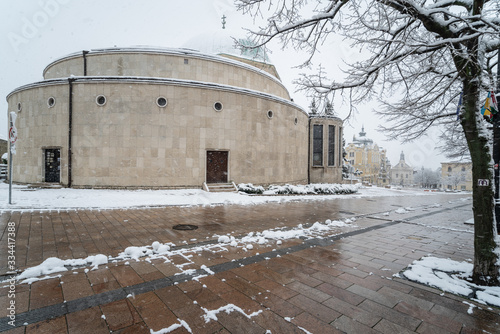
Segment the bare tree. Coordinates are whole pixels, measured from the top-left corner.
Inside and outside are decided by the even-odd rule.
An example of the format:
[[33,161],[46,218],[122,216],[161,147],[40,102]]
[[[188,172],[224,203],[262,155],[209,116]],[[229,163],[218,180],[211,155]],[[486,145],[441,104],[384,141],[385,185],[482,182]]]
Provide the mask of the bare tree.
[[439,135],[440,144],[437,148],[449,158],[456,161],[470,161],[470,156],[468,147],[464,132],[462,126],[458,121],[454,120],[450,120],[448,123],[442,124],[440,137]]
[[415,183],[419,183],[422,188],[437,188],[440,183],[441,177],[439,168],[438,170],[434,170],[427,168],[423,168],[423,166],[421,170],[417,170],[416,174],[414,175],[414,179]]
[[493,68],[497,65],[495,59],[500,43],[499,1],[488,0],[315,0],[236,0],[237,5],[245,12],[267,18],[266,25],[252,32],[259,47],[265,45],[274,39],[279,39],[283,46],[292,46],[308,53],[305,65],[310,64],[322,44],[331,35],[340,35],[352,42],[350,46],[364,51],[370,55],[360,61],[344,60],[349,63],[345,78],[340,82],[328,78],[324,72],[314,75],[303,75],[298,81],[301,88],[317,96],[331,96],[343,92],[352,106],[370,98],[377,99],[382,107],[377,112],[388,121],[383,129],[390,138],[406,141],[417,139],[432,126],[457,123],[456,105],[463,91],[463,105],[459,113],[459,122],[473,165],[473,200],[475,235],[475,249],[473,279],[478,284],[490,285],[499,283],[499,267],[495,253],[494,192],[492,187],[478,186],[478,179],[492,179],[490,138],[480,110],[485,90],[493,88]]
[[465,183],[467,179],[467,175],[466,172],[459,172],[457,173],[453,173],[448,175],[441,180],[443,185],[446,185],[451,187],[450,189],[456,190],[458,189],[458,185],[462,183]]

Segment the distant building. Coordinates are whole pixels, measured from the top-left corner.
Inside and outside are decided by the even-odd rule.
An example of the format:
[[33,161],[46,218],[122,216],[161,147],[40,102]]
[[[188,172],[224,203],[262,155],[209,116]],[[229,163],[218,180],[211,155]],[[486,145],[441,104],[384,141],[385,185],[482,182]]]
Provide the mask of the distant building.
[[441,172],[442,184],[443,188],[450,190],[457,190],[472,191],[472,162],[446,162],[441,164]]
[[361,172],[358,178],[360,178],[363,182],[383,186],[390,184],[390,177],[389,173],[390,167],[390,163],[386,155],[386,150],[374,143],[372,139],[366,137],[366,133],[363,126],[358,138],[354,135],[353,141],[346,146],[345,150],[347,155],[346,158],[350,166],[355,171]]
[[405,162],[405,158],[403,150],[400,155],[400,161],[393,167],[392,167],[390,172],[391,178],[391,184],[395,185],[404,186],[409,186],[414,184],[414,180],[413,176],[414,172],[413,168]]

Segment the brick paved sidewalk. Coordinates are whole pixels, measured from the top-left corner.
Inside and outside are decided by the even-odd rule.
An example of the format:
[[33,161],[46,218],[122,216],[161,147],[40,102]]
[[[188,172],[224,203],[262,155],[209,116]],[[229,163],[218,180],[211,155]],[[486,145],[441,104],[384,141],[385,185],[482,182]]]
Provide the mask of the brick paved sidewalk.
[[[216,247],[172,257],[168,263],[161,259],[109,263],[94,270],[83,268],[65,272],[61,276],[33,283],[16,285],[16,321],[20,326],[4,333],[150,333],[150,330],[177,333],[480,333],[500,333],[500,310],[392,276],[414,261],[428,254],[458,260],[472,258],[472,235],[469,227],[444,229],[434,228],[436,215],[425,214],[453,208],[467,216],[470,212],[470,202],[451,204],[443,199],[443,207],[427,209],[405,216],[411,223],[392,220],[404,217],[378,215],[358,218],[355,228],[339,228],[335,237],[306,240],[296,239],[277,244],[257,245],[252,249],[226,247],[226,252]],[[95,253],[115,255],[129,245],[147,245],[156,239],[165,242],[177,239],[193,244],[210,239],[214,233],[238,235],[276,226],[294,226],[298,224],[362,213],[383,211],[377,202],[363,201],[363,208],[352,202],[341,202],[344,213],[339,213],[339,203],[315,202],[290,204],[260,207],[171,208],[163,210],[84,211],[56,213],[30,213],[29,235],[35,232],[33,216],[41,215],[40,260],[29,248],[20,267],[38,264],[50,254],[61,257],[69,248],[68,257],[84,257],[91,254],[94,245]],[[194,223],[208,227],[189,232],[161,229],[162,221],[173,223]],[[6,316],[8,286],[0,289],[1,317]],[[23,215],[14,213],[6,220],[20,222],[22,233]],[[61,241],[54,236],[61,225],[67,239]],[[100,247],[98,223],[106,230]],[[433,204],[436,198],[420,199],[421,204]],[[416,200],[397,199],[403,206]],[[64,215],[69,215],[74,225],[64,222]],[[79,241],[82,248],[75,250],[75,246]],[[423,216],[413,222],[412,216]],[[258,213],[261,208],[269,211]],[[68,239],[74,233],[75,240]]]

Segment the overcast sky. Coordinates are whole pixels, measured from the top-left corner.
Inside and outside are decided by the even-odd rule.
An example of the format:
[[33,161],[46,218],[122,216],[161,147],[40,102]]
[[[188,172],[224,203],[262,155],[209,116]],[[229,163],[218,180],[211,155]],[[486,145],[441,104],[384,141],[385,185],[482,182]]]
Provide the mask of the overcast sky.
[[[74,52],[99,48],[137,46],[182,47],[191,39],[209,31],[219,31],[222,27],[221,18],[224,14],[227,18],[227,29],[240,37],[245,35],[243,28],[252,28],[254,24],[252,19],[236,11],[232,0],[99,0],[21,0],[1,0],[0,5],[0,62],[2,69],[0,79],[0,131],[0,138],[7,138],[7,105],[5,97],[17,87],[42,80],[43,69],[54,60]],[[407,163],[418,169],[422,166],[435,169],[447,159],[433,150],[437,142],[437,131],[415,143],[404,146],[397,142],[385,142],[385,136],[375,130],[381,121],[372,112],[373,106],[368,102],[349,124],[345,124],[344,137],[347,143],[351,142],[353,135],[358,133],[364,124],[367,135],[379,145],[387,149],[389,159],[394,166],[398,162],[401,150],[404,150]],[[308,108],[310,101],[301,93],[297,93],[292,82],[303,70],[292,68],[301,63],[300,54],[292,50],[280,50],[279,44],[272,44],[270,57],[271,61],[277,68],[283,82],[296,102],[304,108]],[[315,65],[322,64],[328,68],[336,68],[342,64],[341,57],[348,58],[355,56],[356,50],[351,50],[348,45],[340,45],[336,43],[327,43],[321,47],[320,57],[315,61]],[[346,107],[335,106],[340,117],[346,116]]]

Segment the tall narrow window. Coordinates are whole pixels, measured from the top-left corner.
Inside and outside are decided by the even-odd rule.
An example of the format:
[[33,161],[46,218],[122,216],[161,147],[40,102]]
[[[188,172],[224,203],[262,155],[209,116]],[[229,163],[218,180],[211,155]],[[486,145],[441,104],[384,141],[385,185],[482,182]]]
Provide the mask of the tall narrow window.
[[335,126],[333,125],[329,125],[328,128],[329,128],[328,141],[328,166],[334,166],[335,164]]
[[343,166],[343,158],[344,150],[342,128],[343,127],[339,126],[338,136],[339,140],[339,155],[338,153],[339,159],[338,166],[341,167]]
[[320,125],[317,124],[313,126],[313,166],[322,166],[323,164],[323,125],[319,124]]

